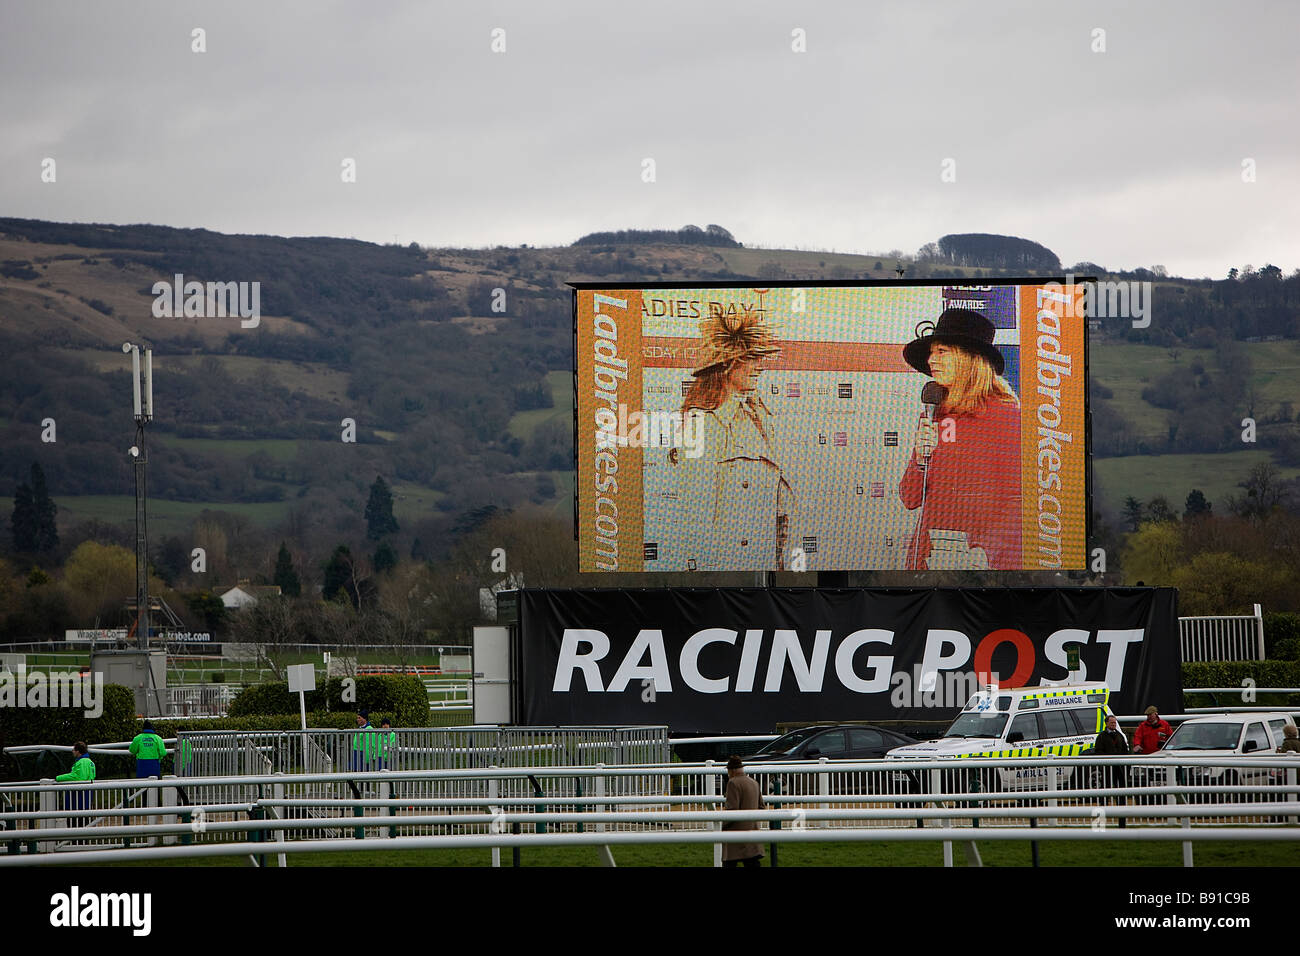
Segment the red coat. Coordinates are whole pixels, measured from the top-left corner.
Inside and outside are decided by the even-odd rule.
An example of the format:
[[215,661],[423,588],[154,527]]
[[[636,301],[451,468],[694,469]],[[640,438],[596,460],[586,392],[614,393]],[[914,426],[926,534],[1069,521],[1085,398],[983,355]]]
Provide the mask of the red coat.
[[1162,747],[1172,733],[1171,725],[1163,719],[1159,719],[1154,725],[1148,720],[1144,720],[1134,733],[1134,744],[1136,751],[1142,754],[1149,754],[1155,752]]
[[[925,570],[930,548],[930,529],[942,529],[966,532],[968,547],[985,549],[991,569],[1017,569],[1022,566],[1021,537],[1021,420],[1019,407],[1005,402],[991,402],[983,409],[971,414],[937,415],[940,440],[929,461],[925,506],[912,541],[908,544],[907,567],[912,570]],[[900,498],[909,510],[921,507],[924,473],[914,454],[899,485]],[[952,418],[955,441],[944,442],[945,418]]]

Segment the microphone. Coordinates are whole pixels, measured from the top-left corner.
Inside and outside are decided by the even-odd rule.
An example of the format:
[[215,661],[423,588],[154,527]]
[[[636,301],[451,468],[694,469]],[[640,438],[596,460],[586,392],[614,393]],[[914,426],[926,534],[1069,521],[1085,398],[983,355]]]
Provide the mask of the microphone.
[[928,420],[933,421],[937,408],[945,399],[948,393],[948,388],[931,379],[923,387],[921,393],[921,401],[924,407]]
[[[925,516],[928,493],[928,466],[933,450],[923,456],[923,460],[919,463],[922,479],[922,500],[912,544],[912,564],[919,564],[919,553],[922,522]],[[948,388],[931,379],[922,387],[921,400],[924,407],[926,420],[933,424],[937,409],[947,397]]]
[[[922,388],[921,399],[924,409],[924,413],[927,421],[933,424],[937,409],[947,397],[948,388],[933,380],[929,380]],[[927,464],[933,452],[931,451],[923,457]]]

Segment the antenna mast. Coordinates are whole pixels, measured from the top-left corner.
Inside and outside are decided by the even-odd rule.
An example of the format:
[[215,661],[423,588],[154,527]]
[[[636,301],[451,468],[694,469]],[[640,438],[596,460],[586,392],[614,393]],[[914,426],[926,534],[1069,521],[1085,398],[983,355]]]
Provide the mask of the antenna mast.
[[136,426],[135,445],[129,450],[134,462],[136,518],[136,594],[137,616],[135,629],[139,648],[148,650],[151,632],[148,581],[147,527],[147,480],[146,427],[153,419],[152,349],[144,350],[144,365],[142,378],[140,347],[125,343],[122,350],[132,355],[133,415]]

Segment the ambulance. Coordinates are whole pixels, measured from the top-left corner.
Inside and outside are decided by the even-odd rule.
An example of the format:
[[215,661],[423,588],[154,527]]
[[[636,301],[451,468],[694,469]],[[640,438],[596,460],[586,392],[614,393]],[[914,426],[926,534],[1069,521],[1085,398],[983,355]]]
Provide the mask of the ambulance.
[[[885,758],[895,760],[985,758],[1032,758],[1077,756],[1091,748],[1112,712],[1108,705],[1110,690],[1104,682],[1011,689],[992,688],[975,693],[941,739],[904,746],[889,751]],[[1041,767],[1000,768],[950,782],[986,791],[995,789],[1010,790],[1043,789],[1049,785],[1049,770],[1054,773],[1057,788],[1068,783],[1076,767]],[[916,792],[930,790],[929,782],[919,779],[925,773],[899,770],[892,775],[896,784],[907,784]]]

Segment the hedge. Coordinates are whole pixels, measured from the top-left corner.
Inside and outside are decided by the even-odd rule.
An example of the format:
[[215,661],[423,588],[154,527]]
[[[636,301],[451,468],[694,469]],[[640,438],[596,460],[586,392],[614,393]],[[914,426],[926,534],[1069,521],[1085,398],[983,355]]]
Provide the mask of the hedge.
[[80,739],[89,743],[118,741],[132,738],[136,715],[134,692],[129,688],[115,684],[103,685],[101,716],[94,718],[86,717],[82,708],[56,708],[50,707],[28,708],[0,707],[0,747],[45,744],[70,745]]
[[1263,619],[1266,656],[1271,659],[1295,660],[1300,657],[1300,614],[1292,612],[1272,612],[1264,614]]
[[[82,708],[22,708],[0,707],[0,752],[4,747],[43,744],[70,746],[80,739],[90,744],[128,740],[136,733],[136,709],[133,689],[110,683],[102,688],[102,715],[94,718],[86,717]],[[50,775],[66,772],[72,761],[69,754],[51,753],[40,759],[35,755],[19,763],[16,758],[8,757],[0,761],[0,779],[12,780],[44,775],[44,770],[53,770]]]
[[[1252,679],[1255,687],[1300,687],[1300,661],[1290,660],[1187,662],[1182,665],[1183,686],[1187,688],[1200,687],[1242,687],[1245,679]],[[1242,702],[1237,694],[1203,694],[1186,695],[1185,706],[1190,707],[1223,705],[1249,706],[1253,704],[1263,706],[1274,704],[1281,707],[1300,706],[1300,695],[1259,694],[1254,702]]]
[[[354,727],[357,710],[367,710],[376,727],[384,714],[392,718],[394,726],[421,727],[429,725],[428,697],[423,682],[417,677],[409,675],[376,675],[355,677],[355,701],[343,701],[345,678],[330,678],[323,687],[306,694],[306,707],[310,711],[342,712],[349,721],[343,726]],[[299,715],[298,694],[289,692],[287,682],[267,682],[246,688],[232,702],[228,712],[231,717],[243,717],[255,715]]]

